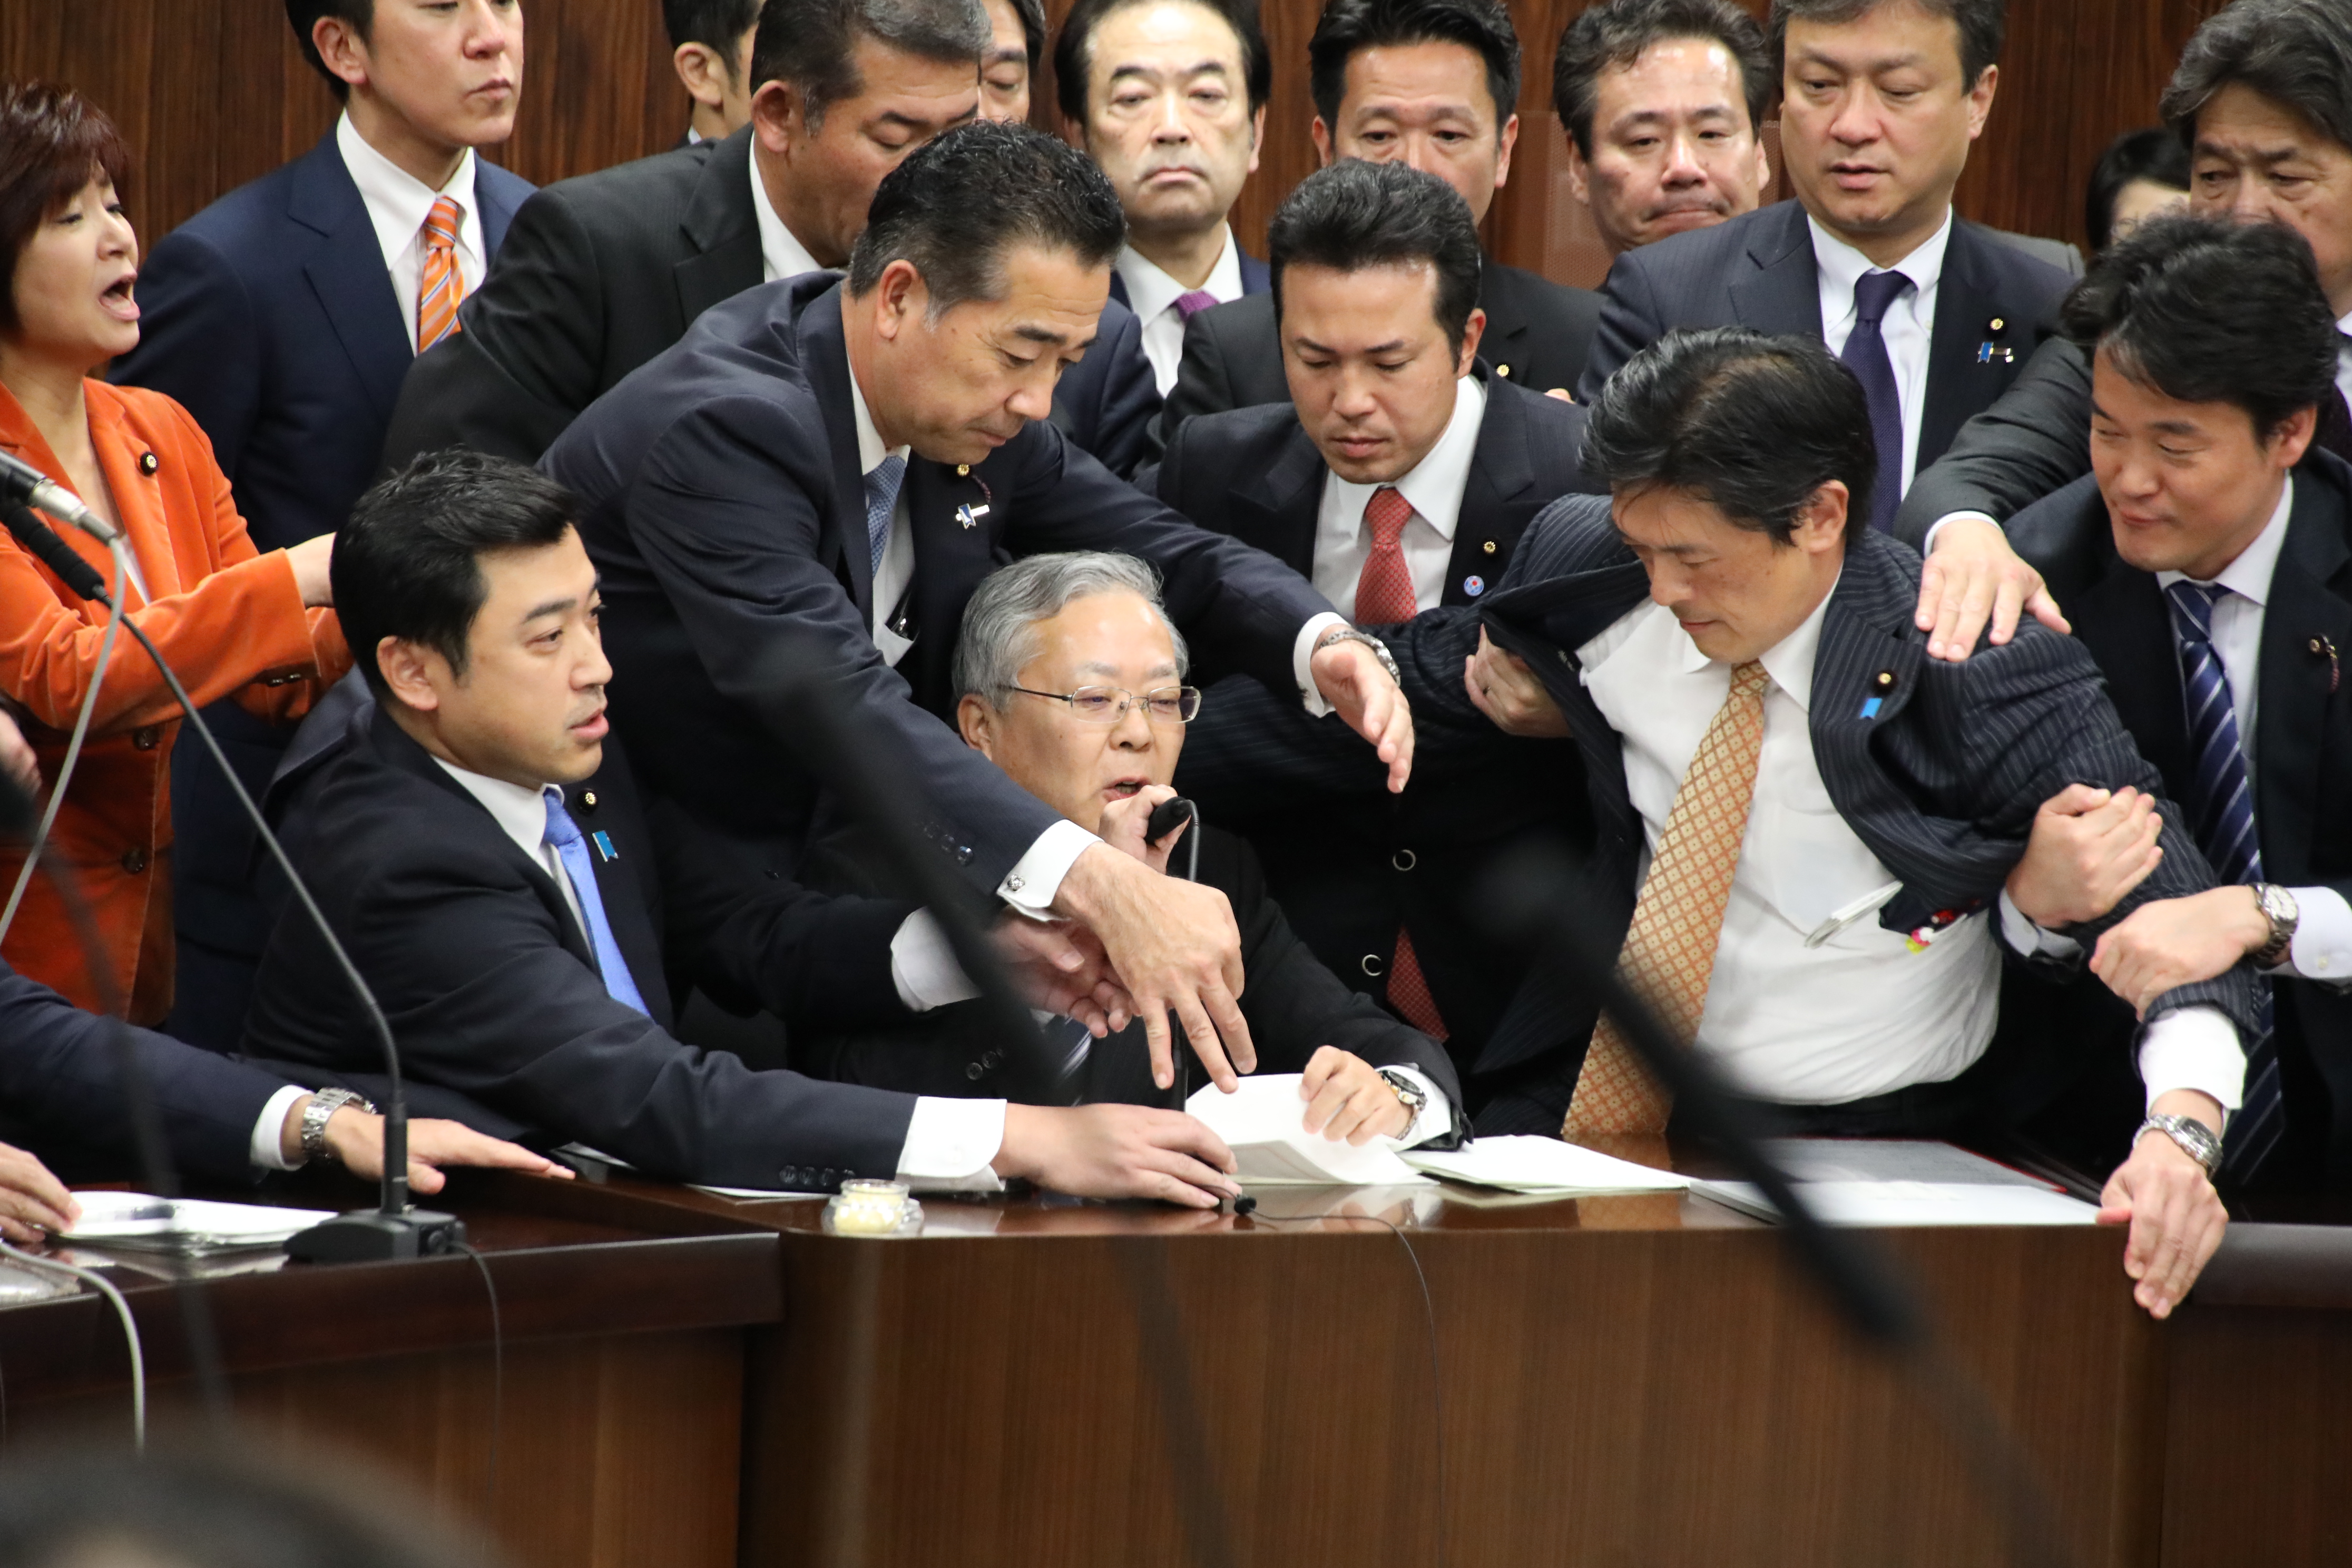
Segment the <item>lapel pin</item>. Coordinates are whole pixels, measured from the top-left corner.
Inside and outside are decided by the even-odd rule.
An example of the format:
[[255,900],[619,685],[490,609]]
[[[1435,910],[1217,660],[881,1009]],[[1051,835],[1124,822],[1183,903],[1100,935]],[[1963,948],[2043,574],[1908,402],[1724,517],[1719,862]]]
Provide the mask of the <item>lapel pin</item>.
[[2004,344],[1999,344],[1988,340],[1980,343],[1977,354],[1977,363],[1986,364],[1997,362],[2003,364],[2014,363],[2015,349]]
[[1863,721],[1875,719],[1882,710],[1885,695],[1891,692],[1895,679],[1893,670],[1882,670],[1872,679],[1875,693],[1866,698],[1860,710],[1859,717]]
[[607,863],[616,861],[619,858],[606,832],[600,830],[593,833],[591,837],[599,852],[602,860]]
[[1989,325],[1989,330],[1995,332],[2000,332],[2005,330],[2005,321],[2004,318],[1997,316],[1990,319]]
[[2311,639],[2307,645],[2309,652],[2315,657],[2324,657],[2328,660],[2330,673],[2328,691],[2331,696],[2336,692],[2340,684],[2340,665],[2336,647],[2331,639],[2324,635]]
[[152,477],[160,468],[160,459],[157,454],[151,450],[142,453],[138,462],[139,469],[142,476]]
[[1508,378],[1511,374],[1511,367],[1507,364],[1501,364],[1496,366],[1496,374],[1503,378]]
[[969,477],[971,470],[971,464],[960,464],[955,468],[958,478]]
[[976,526],[978,520],[989,514],[991,508],[986,503],[977,505],[964,504],[958,507],[955,513],[957,521],[963,529],[969,530]]
[[1486,585],[1482,576],[1473,574],[1465,578],[1463,584],[1464,590],[1468,596],[1475,597],[1481,595],[1485,590]]
[[583,793],[582,801],[583,808],[593,811],[597,804],[597,797],[592,790]]
[[1497,550],[1496,542],[1490,540],[1483,542],[1482,549],[1484,553],[1491,556],[1496,553]]

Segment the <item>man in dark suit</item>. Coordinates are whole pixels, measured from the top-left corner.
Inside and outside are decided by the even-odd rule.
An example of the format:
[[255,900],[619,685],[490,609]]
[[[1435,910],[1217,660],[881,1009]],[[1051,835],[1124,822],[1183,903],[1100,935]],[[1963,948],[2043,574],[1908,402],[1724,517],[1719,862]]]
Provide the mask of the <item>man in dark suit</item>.
[[725,139],[750,122],[752,79],[751,59],[761,0],[663,0],[662,16],[677,76],[691,101],[689,123],[679,146]]
[[1227,222],[1228,213],[1257,163],[1272,71],[1255,0],[1080,0],[1064,21],[1055,46],[1055,71],[1064,133],[1100,165],[1119,195],[1129,236],[1115,267],[1110,297],[1136,311],[1158,392],[1164,396],[1175,383],[1187,321],[1205,310],[1267,289],[1265,265],[1243,252]]
[[[2194,840],[2161,799],[2126,825],[2122,863],[2102,878],[2104,913],[2048,892],[2048,875],[2079,846],[2063,805],[2080,789],[2159,794],[2081,647],[2035,624],[1960,667],[1929,658],[1912,616],[1918,558],[1862,521],[1879,467],[1860,384],[1812,339],[1716,329],[1670,334],[1622,368],[1591,412],[1586,462],[1612,486],[1612,501],[1569,497],[1529,529],[1503,591],[1477,614],[1423,616],[1399,635],[1409,692],[1432,710],[1480,711],[1521,732],[1572,734],[1584,752],[1597,844],[1580,897],[1661,1016],[1785,1127],[1821,1134],[1935,1135],[2011,1127],[2047,1104],[2082,1068],[2077,1057],[1999,1028],[2004,950],[2033,963],[2056,935],[2089,943],[2141,906],[2212,885]],[[2141,1304],[2160,1316],[2180,1299],[2224,1223],[2203,1159],[2240,1089],[2256,1006],[2252,977],[2241,967],[2145,996],[2137,1060],[2164,1135],[2143,1137],[2107,1184],[2106,1215],[2134,1225],[2126,1261]],[[1655,1134],[1672,1110],[1609,1018],[1539,969],[1489,1041],[1481,1070],[1517,1072],[1517,1092],[1488,1106],[1480,1130],[1561,1128],[1571,1139]]]
[[2245,1188],[2352,1185],[2352,826],[2342,806],[2352,795],[2352,694],[2343,690],[2339,649],[2352,648],[2352,467],[2315,444],[2318,407],[2336,388],[2336,316],[2305,243],[2283,227],[2182,217],[2153,220],[2104,255],[2067,308],[2066,328],[2093,361],[2091,473],[2011,519],[2011,538],[2057,590],[2136,742],[2192,815],[2201,845],[2225,885],[2207,893],[2140,908],[2099,942],[2090,966],[2115,992],[2100,1022],[2112,1037],[2129,1032],[2132,1008],[2155,991],[2248,962],[2267,975],[2269,1034],[2251,1050],[2244,1105],[2229,1128],[2223,1173]]
[[[382,448],[383,465],[397,468],[418,453],[458,446],[535,462],[587,405],[675,342],[705,310],[763,282],[845,265],[878,181],[912,148],[977,113],[977,64],[991,37],[979,0],[860,0],[845,8],[817,0],[767,0],[752,55],[752,123],[729,137],[556,184],[524,205],[499,265],[460,313],[466,331],[415,363]],[[1158,404],[1135,324],[1123,310],[1108,313],[1099,340],[1056,391],[1053,417],[1072,440],[1121,472],[1132,471]]]
[[[531,185],[476,154],[508,139],[521,87],[523,29],[514,4],[443,13],[412,5],[374,7],[361,0],[289,0],[288,12],[304,53],[345,104],[333,131],[305,156],[215,202],[156,244],[140,270],[141,343],[112,368],[113,380],[166,393],[188,408],[208,437],[257,548],[268,552],[332,531],[372,478],[404,374],[436,332],[452,330],[454,297],[479,283]],[[216,1049],[233,1045],[267,923],[249,885],[256,843],[227,784],[203,747],[193,742],[173,757],[174,890],[179,942],[174,1031]],[[207,716],[248,791],[266,785],[285,734],[226,703]]]
[[[1155,477],[1160,498],[1186,515],[1276,555],[1362,626],[1390,626],[1441,605],[1471,605],[1504,576],[1527,522],[1559,496],[1580,489],[1584,411],[1496,376],[1483,358],[1478,238],[1466,205],[1446,182],[1402,165],[1344,161],[1308,177],[1282,205],[1270,228],[1279,325],[1291,401],[1207,416],[1182,426]],[[1447,746],[1447,765],[1391,795],[1376,771],[1342,758],[1343,779],[1292,772],[1314,750],[1294,732],[1321,723],[1248,681],[1226,680],[1194,726],[1181,784],[1215,822],[1251,837],[1290,921],[1325,964],[1470,1062],[1524,973],[1524,953],[1489,939],[1475,913],[1485,876],[1559,828],[1559,802],[1583,793],[1571,745],[1497,736],[1483,724]]]
[[[2160,102],[2163,119],[2191,150],[2190,211],[2239,221],[2283,223],[2308,241],[2341,333],[2352,321],[2352,16],[2341,6],[2307,0],[2237,0],[2204,23],[2191,38]],[[2088,471],[2092,371],[2080,348],[2062,337],[2041,348],[2007,394],[1964,426],[1942,459],[1921,474],[1895,522],[1899,536],[1943,554],[1962,535],[1971,547],[2025,506],[2078,479]],[[2321,401],[2317,441],[2323,448],[2352,460],[2352,425],[2344,398],[2352,382],[2352,339],[2339,344],[2335,390]]]
[[[1443,1047],[1344,986],[1291,932],[1244,841],[1196,822],[1150,841],[1149,817],[1176,795],[1169,783],[1203,693],[1184,684],[1186,654],[1158,601],[1155,574],[1133,557],[1073,552],[1030,557],[995,573],[974,593],[957,650],[958,725],[964,740],[1043,803],[1152,869],[1220,889],[1233,901],[1248,982],[1241,1001],[1259,1049],[1259,1071],[1300,1072],[1307,1128],[1335,1138],[1397,1137],[1408,1144],[1451,1139],[1458,1128],[1459,1086]],[[825,1077],[946,1095],[994,1093],[1003,1060],[967,1007],[947,1007],[899,1030],[845,1039],[815,1052]],[[1101,1040],[1064,1022],[1071,1050],[1062,1079],[1083,1102],[1184,1103],[1189,1085],[1163,1088],[1139,1024]]]
[[1993,104],[2004,0],[1957,0],[1928,5],[1885,0],[1860,8],[1822,0],[1790,0],[1773,9],[1773,31],[1784,62],[1781,147],[1795,200],[1622,254],[1612,267],[1595,343],[1579,391],[1586,403],[1633,353],[1673,328],[1728,325],[1821,338],[1856,372],[1867,392],[1880,465],[1872,525],[1885,528],[1913,476],[1937,459],[1962,422],[1997,398],[2051,328],[2068,278],[1953,215],[1951,191]]
[[1213,1070],[1225,1071],[1212,1017],[1247,1064],[1234,934],[1222,898],[1146,875],[1013,785],[949,731],[953,641],[971,589],[1003,558],[1066,549],[1113,549],[1148,560],[1166,576],[1171,614],[1223,673],[1247,673],[1318,710],[1328,701],[1376,746],[1400,788],[1410,770],[1411,721],[1374,650],[1286,567],[1151,503],[1042,422],[1056,370],[1091,338],[1124,226],[1108,180],[1080,153],[1027,127],[984,123],[961,127],[919,150],[883,181],[845,281],[807,276],[730,300],[576,421],[541,465],[583,498],[585,542],[601,569],[617,668],[615,720],[653,790],[729,833],[804,850],[824,759],[806,757],[766,708],[786,670],[835,680],[863,723],[894,733],[914,763],[935,837],[978,883],[1017,907],[1070,914],[1099,936],[1157,1039],[1173,1006]]
[[[342,610],[377,705],[362,730],[315,781],[302,867],[332,927],[393,1020],[411,1075],[463,1095],[551,1142],[582,1141],[663,1177],[821,1191],[846,1177],[892,1178],[959,1190],[992,1190],[1016,1175],[1088,1195],[1161,1195],[1205,1207],[1230,1192],[1230,1153],[1190,1117],[1139,1108],[1035,1109],[987,1101],[948,1103],[814,1080],[680,1045],[671,1034],[669,972],[704,983],[713,974],[802,1027],[841,1029],[900,1020],[923,1005],[901,952],[940,939],[903,902],[816,896],[671,819],[648,821],[619,748],[607,746],[596,574],[573,527],[577,500],[541,475],[504,460],[460,451],[425,459],[363,498],[338,544]],[[375,1069],[363,1025],[310,922],[289,918],[274,932],[247,1041],[250,1055],[344,1076]],[[1069,981],[1050,963],[1030,965],[1034,1002],[1088,1016],[1091,980]],[[1055,929],[1007,917],[1005,946],[1033,953],[1067,949]]]
[[[1481,223],[1507,176],[1519,127],[1515,109],[1520,83],[1520,47],[1501,0],[1328,0],[1310,44],[1310,84],[1317,112],[1310,130],[1323,164],[1343,157],[1408,163],[1453,184]],[[1488,258],[1484,265],[1477,303],[1486,317],[1483,353],[1496,375],[1539,391],[1579,384],[1601,304],[1591,292],[1562,286]],[[1272,301],[1259,297],[1202,311],[1187,324],[1181,369],[1158,427],[1163,442],[1186,419],[1206,413],[1288,400]]]

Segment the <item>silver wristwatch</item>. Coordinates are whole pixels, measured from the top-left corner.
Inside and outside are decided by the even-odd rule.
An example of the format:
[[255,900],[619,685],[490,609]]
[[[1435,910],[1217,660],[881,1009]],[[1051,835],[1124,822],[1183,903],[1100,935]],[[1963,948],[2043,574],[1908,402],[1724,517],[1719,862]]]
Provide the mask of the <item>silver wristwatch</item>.
[[1418,1120],[1427,1103],[1428,1096],[1405,1075],[1388,1068],[1382,1068],[1378,1070],[1381,1078],[1408,1111],[1407,1131]]
[[317,1091],[303,1112],[299,1126],[300,1145],[307,1161],[326,1158],[330,1152],[325,1141],[326,1125],[335,1111],[348,1105],[370,1114],[376,1113],[373,1104],[353,1091],[341,1088],[331,1088]]
[[2299,907],[2291,890],[2284,887],[2268,883],[2256,883],[2253,887],[2261,911],[2269,922],[2270,935],[2264,945],[2250,955],[2256,968],[2268,969],[2275,967],[2285,960],[2291,948],[2299,922]]
[[1339,641],[1351,641],[1360,643],[1372,649],[1378,660],[1392,680],[1401,683],[1401,671],[1391,653],[1380,639],[1356,627],[1338,627],[1325,633],[1317,640],[1313,651],[1318,651]]
[[2140,1137],[2151,1131],[2161,1131],[2200,1165],[2210,1178],[2215,1173],[2221,1160],[2222,1147],[2221,1140],[2202,1122],[2192,1118],[2168,1114],[2150,1114],[2134,1135],[2135,1147]]

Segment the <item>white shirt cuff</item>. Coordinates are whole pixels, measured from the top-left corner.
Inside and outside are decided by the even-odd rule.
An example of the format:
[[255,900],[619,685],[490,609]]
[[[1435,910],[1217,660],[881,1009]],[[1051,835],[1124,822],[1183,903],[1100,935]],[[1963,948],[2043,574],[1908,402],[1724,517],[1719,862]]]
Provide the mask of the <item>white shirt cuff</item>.
[[2274,972],[2340,986],[2352,985],[2352,905],[2332,887],[2292,889],[2299,911],[2296,932],[2289,949],[2289,963]]
[[978,996],[980,992],[961,968],[941,924],[929,910],[919,910],[906,918],[891,940],[891,973],[899,1000],[910,1012],[920,1013]]
[[1045,920],[1070,868],[1086,849],[1102,842],[1097,837],[1066,819],[1053,824],[1037,838],[996,889],[998,897],[1018,912]]
[[1294,676],[1308,715],[1319,718],[1334,710],[1316,687],[1311,669],[1311,660],[1318,640],[1333,629],[1345,629],[1349,624],[1335,612],[1326,612],[1311,618],[1301,629],[1294,644]]
[[1424,1074],[1409,1066],[1392,1065],[1381,1070],[1403,1078],[1423,1094],[1424,1104],[1401,1137],[1401,1147],[1415,1147],[1448,1134],[1454,1126],[1453,1107],[1444,1090]]
[[992,1193],[1003,1191],[1003,1184],[992,1166],[1001,1150],[1004,1133],[1007,1102],[1001,1100],[958,1100],[925,1096],[918,1098],[898,1163],[897,1177],[915,1191],[940,1193]]
[[249,1163],[260,1169],[284,1171],[299,1168],[303,1160],[288,1163],[282,1153],[282,1135],[286,1119],[292,1107],[311,1091],[291,1084],[279,1089],[266,1103],[252,1129],[248,1147]]
[[1923,557],[1933,553],[1937,535],[1947,523],[1960,519],[1971,519],[1981,521],[1999,529],[2000,525],[1997,520],[1981,511],[1963,510],[1944,515],[1931,524],[1923,540],[1921,551]]
[[2014,904],[2005,889],[1998,900],[2002,936],[2011,950],[2025,957],[2042,956],[2071,960],[2082,952],[2081,945],[2073,939],[2039,927]]
[[2139,1068],[2149,1106],[2162,1094],[2176,1089],[2195,1089],[2211,1096],[2228,1111],[2242,1104],[2246,1056],[2236,1028],[2221,1010],[2203,1005],[2167,1012],[2145,1027],[2139,1048]]

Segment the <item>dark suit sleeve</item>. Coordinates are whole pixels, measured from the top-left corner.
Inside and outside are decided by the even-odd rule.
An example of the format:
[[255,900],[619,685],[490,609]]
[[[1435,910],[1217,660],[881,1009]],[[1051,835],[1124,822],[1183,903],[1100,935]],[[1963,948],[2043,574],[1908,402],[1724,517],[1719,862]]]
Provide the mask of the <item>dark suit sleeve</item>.
[[1089,365],[1098,355],[1106,362],[1099,376],[1089,378],[1086,393],[1098,403],[1090,412],[1091,439],[1078,443],[1114,474],[1129,479],[1153,455],[1160,400],[1150,362],[1142,351],[1139,321],[1131,311],[1122,311],[1118,331],[1107,341],[1097,341],[1086,358]]
[[[58,994],[0,964],[0,1135],[62,1165],[117,1177],[141,1175],[127,1089],[110,1023],[76,1008]],[[255,1122],[287,1080],[155,1033],[125,1026],[134,1066],[155,1098],[172,1159],[180,1172],[224,1181],[250,1180],[249,1144]]]
[[256,307],[236,268],[212,245],[184,228],[166,236],[145,258],[138,278],[141,338],[133,351],[114,363],[109,376],[114,384],[144,387],[169,395],[189,411],[212,444],[215,460],[234,483],[243,449],[257,419],[262,386]]
[[1916,478],[1897,513],[1892,531],[1903,542],[1919,549],[1937,520],[1958,511],[1980,511],[2002,522],[2028,505],[2089,472],[2090,372],[2083,353],[2069,341],[2054,338],[2043,343],[2007,391],[1985,411],[1966,421],[1943,457]]
[[396,469],[420,453],[457,446],[533,463],[597,394],[606,326],[597,247],[562,192],[540,190],[520,206],[482,283],[459,309],[463,329],[417,358],[406,375],[385,439],[384,465]]
[[1610,377],[1636,353],[1660,337],[1667,328],[1640,250],[1622,253],[1613,263],[1602,291],[1601,311],[1581,379],[1575,389],[1579,403],[1591,406]]

